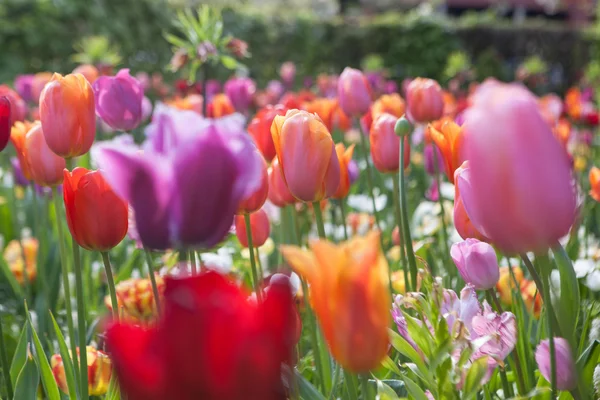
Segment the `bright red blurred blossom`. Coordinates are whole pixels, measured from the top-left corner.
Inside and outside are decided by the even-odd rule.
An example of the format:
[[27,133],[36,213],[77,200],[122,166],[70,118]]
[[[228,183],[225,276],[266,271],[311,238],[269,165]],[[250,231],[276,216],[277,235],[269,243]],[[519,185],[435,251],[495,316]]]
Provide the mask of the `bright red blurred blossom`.
[[[400,137],[395,133],[394,128],[398,118],[393,115],[387,113],[383,113],[378,116],[371,128],[369,138],[371,145],[370,150],[374,165],[380,172],[387,173],[395,173],[399,171],[400,167],[400,162],[399,158],[400,152]],[[404,142],[404,164],[403,168],[406,169],[410,163],[410,151],[409,136],[403,138]]]
[[276,115],[285,115],[287,111],[286,107],[282,105],[267,105],[267,106],[258,111],[248,126],[248,131],[253,138],[258,148],[266,160],[269,162],[275,157],[276,153],[271,133],[271,126]]
[[[250,214],[250,226],[252,235],[253,245],[255,247],[261,246],[268,240],[270,233],[270,222],[266,212],[262,209]],[[242,215],[236,215],[235,222],[236,235],[241,245],[246,248],[248,247],[248,239],[246,230],[245,217]]]
[[260,186],[249,196],[243,199],[239,205],[237,214],[253,213],[259,210],[264,204],[267,199],[269,191],[268,176],[268,169],[266,161],[260,156],[263,162],[262,176]]
[[3,95],[0,99],[0,153],[6,147],[10,138],[11,134],[11,104],[8,98]]
[[51,150],[46,142],[41,124],[37,123],[27,132],[25,139],[25,148],[24,152],[26,159],[26,164],[31,174],[32,180],[40,186],[48,186],[53,187],[63,183],[63,171],[66,166],[65,159],[57,155]]
[[269,188],[268,197],[269,201],[278,207],[282,208],[290,204],[294,204],[297,200],[290,192],[284,180],[280,165],[277,157],[275,157],[269,169]]
[[88,250],[104,252],[110,250],[122,241],[128,231],[128,204],[116,195],[99,171],[91,171],[84,168],[77,167],[70,173],[66,168],[64,172],[63,193],[66,212],[66,218],[71,234],[80,246]]
[[442,117],[444,110],[444,102],[442,90],[440,86],[435,80],[423,78],[416,78],[408,85],[406,95],[408,111],[407,112],[409,119],[418,123],[426,123],[434,121]]
[[129,400],[161,400],[169,398],[181,400],[203,399],[208,400],[235,399],[268,400],[283,400],[288,397],[282,380],[281,365],[291,361],[297,337],[297,315],[289,281],[281,279],[271,283],[262,304],[250,299],[243,290],[217,273],[210,272],[183,279],[167,278],[162,316],[157,325],[149,329],[125,323],[117,323],[109,327],[107,334],[107,347],[110,352],[121,389]]

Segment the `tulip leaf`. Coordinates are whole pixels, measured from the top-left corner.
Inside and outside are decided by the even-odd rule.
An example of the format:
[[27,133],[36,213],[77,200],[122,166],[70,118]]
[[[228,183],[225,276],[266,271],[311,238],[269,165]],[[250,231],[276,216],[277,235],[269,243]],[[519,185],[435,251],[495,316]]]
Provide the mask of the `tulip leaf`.
[[377,396],[379,400],[395,400],[399,399],[398,395],[397,394],[392,388],[382,381],[378,380],[376,381],[377,385]]
[[39,383],[39,373],[35,363],[31,357],[27,357],[26,361],[17,378],[15,387],[14,400],[37,400],[37,391]]
[[575,349],[575,329],[576,331],[580,305],[580,301],[579,284],[572,264],[563,247],[559,245],[553,249],[553,251],[560,275],[560,301],[557,301],[555,307],[558,314],[557,317],[562,336],[568,340],[572,348]]
[[220,59],[222,65],[226,68],[230,70],[233,70],[237,68],[238,64],[237,60],[234,58],[230,56],[224,55],[222,55]]
[[423,390],[413,381],[409,378],[405,376],[403,376],[403,380],[408,393],[411,396],[416,400],[428,400],[427,396]]
[[406,357],[415,364],[420,372],[420,377],[425,380],[429,384],[433,382],[433,377],[430,370],[428,369],[423,360],[419,354],[410,343],[409,343],[400,335],[393,331],[394,330],[389,329],[390,341],[392,345],[398,352]]
[[594,370],[600,362],[600,341],[596,340],[587,348],[586,348],[577,361],[577,370],[580,371],[580,381],[587,387],[592,387],[593,383],[593,378]]
[[0,256],[0,269],[2,273],[6,278],[16,298],[22,299],[24,297],[22,289],[20,285],[13,274],[10,270],[3,256]]
[[28,314],[28,318],[31,329],[34,346],[34,359],[39,371],[41,372],[41,380],[47,396],[48,400],[59,400],[61,399],[58,387],[42,345],[36,332],[33,327],[29,313]]
[[307,380],[296,370],[294,371],[297,381],[299,393],[301,398],[307,400],[325,400],[325,397]]
[[121,396],[119,385],[116,376],[116,374],[112,374],[107,392],[106,397],[104,397],[108,400],[120,400]]
[[75,376],[73,364],[68,348],[63,335],[52,313],[49,314],[51,318],[55,334],[58,342],[60,353],[63,363],[65,369],[65,373],[69,394],[69,398],[73,399],[77,397]]
[[393,372],[397,375],[401,375],[401,372],[399,368],[395,362],[388,356],[386,356],[382,362],[382,365],[388,369],[389,370]]
[[472,398],[477,392],[481,386],[481,382],[486,373],[488,369],[488,357],[481,357],[473,362],[466,375],[463,390],[464,395],[463,398],[466,399]]
[[21,331],[14,355],[11,364],[10,369],[10,373],[12,384],[15,385],[19,374],[23,368],[26,362],[27,358],[28,336],[28,328],[29,324],[25,323]]

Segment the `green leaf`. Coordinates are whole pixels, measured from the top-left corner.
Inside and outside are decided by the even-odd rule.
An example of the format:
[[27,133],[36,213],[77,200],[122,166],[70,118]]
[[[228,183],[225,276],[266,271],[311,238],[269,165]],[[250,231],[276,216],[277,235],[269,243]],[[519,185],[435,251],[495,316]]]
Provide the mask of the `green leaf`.
[[325,400],[325,397],[307,380],[296,370],[293,371],[296,377],[298,386],[299,393],[301,398],[305,400]]
[[31,329],[35,351],[34,352],[34,358],[41,375],[42,383],[48,399],[51,400],[59,400],[61,399],[58,387],[42,345],[31,321],[30,315],[28,312],[28,319]]
[[390,337],[390,341],[392,345],[398,352],[406,357],[411,361],[416,364],[424,364],[421,357],[410,343],[409,343],[400,335],[391,329],[388,330]]
[[169,33],[165,33],[164,36],[167,41],[171,44],[177,47],[182,48],[186,47],[187,45],[186,41],[183,39],[174,35]]
[[401,372],[399,368],[393,360],[388,356],[386,356],[382,362],[382,365],[388,369],[389,370],[393,372],[397,375],[401,375]]
[[11,363],[10,372],[11,380],[14,386],[15,385],[19,374],[24,366],[27,359],[28,336],[28,325],[29,324],[25,323],[21,331],[14,355]]
[[413,381],[409,378],[405,376],[404,375],[403,379],[408,393],[416,400],[428,400],[428,399],[424,391]]
[[32,358],[28,357],[18,376],[15,387],[14,400],[37,400],[37,391],[39,383],[39,373],[35,363]]
[[3,256],[0,255],[0,269],[2,273],[6,278],[16,298],[23,299],[24,295],[22,289],[20,285],[17,281],[13,274],[10,270]]
[[73,363],[66,343],[63,335],[52,313],[50,315],[53,325],[54,330],[59,346],[59,348],[65,370],[65,374],[69,393],[69,398],[73,399],[77,398],[76,385]]
[[222,55],[220,59],[221,64],[226,68],[230,70],[233,70],[237,68],[238,64],[237,60],[234,58],[230,56],[224,55]]
[[473,362],[466,375],[465,382],[463,387],[464,399],[468,399],[474,396],[481,387],[481,382],[486,373],[488,369],[488,357],[481,357]]
[[399,399],[399,398],[395,391],[389,386],[382,381],[380,380],[376,380],[377,386],[377,395],[379,400],[395,400]]
[[555,307],[558,313],[557,317],[559,326],[563,336],[569,341],[571,348],[576,349],[575,332],[577,324],[580,306],[580,301],[579,284],[573,266],[564,249],[559,245],[552,250],[560,273],[560,301],[556,302]]
[[577,361],[577,370],[581,372],[580,376],[580,380],[585,386],[590,388],[593,387],[593,378],[594,370],[600,362],[600,341],[596,340],[587,348],[586,348]]
[[120,400],[121,396],[119,385],[116,376],[116,374],[112,374],[108,389],[106,396],[106,400]]

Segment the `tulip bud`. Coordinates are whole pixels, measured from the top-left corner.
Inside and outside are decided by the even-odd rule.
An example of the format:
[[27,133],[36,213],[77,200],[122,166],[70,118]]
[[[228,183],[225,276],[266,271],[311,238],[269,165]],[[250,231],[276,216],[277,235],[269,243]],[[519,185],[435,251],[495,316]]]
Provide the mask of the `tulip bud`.
[[10,103],[11,125],[15,122],[24,120],[28,111],[27,105],[25,101],[20,97],[18,93],[6,85],[2,84],[0,86],[0,98],[5,96]]
[[46,141],[42,126],[36,123],[27,134],[25,140],[25,152],[32,179],[37,184],[43,186],[49,186],[53,187],[63,183],[63,171],[66,166],[65,159],[58,155],[50,149]]
[[403,137],[408,136],[412,133],[413,129],[413,127],[411,123],[403,116],[397,120],[394,127],[394,131],[398,136]]
[[222,93],[214,95],[211,101],[208,105],[207,110],[207,114],[208,118],[218,118],[235,113],[235,109],[228,96]]
[[410,119],[418,123],[425,123],[434,121],[442,117],[444,108],[443,93],[439,84],[435,81],[431,79],[420,78],[415,78],[408,86],[407,93],[408,112]]
[[143,89],[139,81],[129,74],[129,69],[121,69],[114,77],[102,76],[95,81],[93,88],[96,105],[96,114],[114,130],[129,131],[136,128],[140,123],[142,119],[142,102],[144,94]]
[[[153,321],[157,315],[153,291],[151,282],[149,278],[132,278],[118,283],[115,288],[119,310],[119,314],[126,320],[137,323],[143,324],[147,324]],[[159,274],[154,274],[160,301],[162,302],[165,285],[164,279]],[[109,295],[107,295],[104,300],[105,305],[110,312],[112,312],[112,303]]]
[[3,96],[4,97],[0,97],[0,153],[6,147],[10,138],[11,132],[11,106],[10,102],[8,98]]
[[[576,374],[577,368],[574,361],[570,346],[566,339],[558,337],[554,338],[556,365],[556,387],[560,390],[569,390],[574,389],[577,385],[577,376]],[[551,363],[551,357],[549,345],[549,338],[541,341],[536,350],[535,357],[538,367],[543,377],[550,382],[552,378]]]
[[400,95],[395,93],[388,95],[383,95],[373,103],[371,112],[373,120],[376,120],[381,114],[386,113],[390,114],[398,118],[402,117],[405,113],[405,102]]
[[462,242],[453,244],[450,252],[453,260],[461,276],[465,282],[472,285],[477,290],[487,290],[493,288],[499,280],[499,268],[496,254],[492,246],[487,243],[474,239],[468,239]]
[[74,74],[63,76],[59,74],[54,74],[51,80],[44,88],[40,97],[40,117],[44,136],[49,148],[56,154],[65,158],[80,156],[88,152],[95,138],[96,122],[94,94],[91,85],[82,74]]
[[363,115],[368,111],[372,101],[371,88],[367,79],[361,71],[346,67],[340,76],[337,85],[337,92],[340,106],[345,114],[352,117],[359,117]]
[[[255,248],[263,245],[269,237],[270,233],[270,223],[267,215],[265,211],[261,209],[254,213],[250,214],[250,223],[253,245]],[[245,221],[245,217],[242,215],[236,215],[235,220],[236,235],[240,243],[244,247],[248,247],[248,240]]]
[[370,151],[373,159],[373,163],[377,170],[384,173],[395,173],[399,171],[400,140],[404,140],[404,168],[407,168],[410,162],[410,146],[408,142],[408,135],[401,138],[395,134],[394,129],[397,118],[390,114],[384,113],[379,116],[372,125],[369,137],[371,145]]
[[296,72],[296,67],[294,63],[289,61],[285,62],[281,65],[279,73],[281,78],[283,81],[288,87],[292,85],[295,78]]
[[360,174],[360,170],[359,169],[358,164],[355,160],[351,160],[348,164],[348,171],[350,182],[351,185],[355,183],[357,181]]
[[288,109],[278,104],[277,106],[268,106],[258,111],[258,112],[251,121],[248,127],[248,131],[253,138],[258,148],[261,152],[266,160],[270,162],[275,157],[276,153],[271,133],[271,126],[276,115],[285,115]]
[[[107,354],[91,346],[86,346],[87,355],[88,383],[88,392],[90,396],[101,396],[107,393],[112,371],[112,364],[111,360]],[[54,354],[51,358],[50,362],[53,375],[59,387],[63,393],[68,394],[68,388],[64,364],[60,354]],[[80,350],[77,348],[78,356]]]
[[232,78],[225,83],[224,88],[225,93],[233,105],[236,111],[243,113],[247,111],[251,104],[256,88],[254,81],[249,78]]

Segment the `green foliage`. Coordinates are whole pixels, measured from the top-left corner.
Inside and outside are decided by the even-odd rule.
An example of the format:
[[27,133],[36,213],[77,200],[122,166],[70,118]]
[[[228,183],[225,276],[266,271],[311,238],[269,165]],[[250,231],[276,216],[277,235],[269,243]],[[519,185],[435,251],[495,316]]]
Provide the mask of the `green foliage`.
[[471,63],[468,54],[462,51],[457,51],[450,54],[447,60],[446,67],[444,73],[446,79],[450,79],[463,72],[468,71],[471,67]]
[[92,36],[88,37],[84,37],[74,45],[75,50],[79,52],[72,56],[73,61],[79,64],[90,64],[95,65],[99,64],[116,65],[120,64],[122,60],[117,47],[112,46],[109,40],[103,36]]

